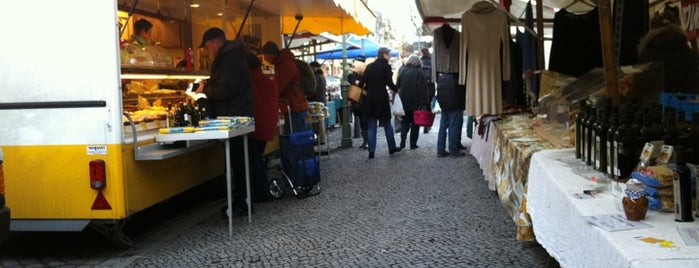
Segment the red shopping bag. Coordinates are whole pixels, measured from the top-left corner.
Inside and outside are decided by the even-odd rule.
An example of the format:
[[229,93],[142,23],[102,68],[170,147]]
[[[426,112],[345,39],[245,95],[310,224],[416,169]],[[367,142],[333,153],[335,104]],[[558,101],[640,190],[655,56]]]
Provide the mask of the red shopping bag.
[[414,123],[415,125],[420,126],[428,127],[432,126],[435,118],[435,114],[429,111],[425,110],[415,110],[413,114]]

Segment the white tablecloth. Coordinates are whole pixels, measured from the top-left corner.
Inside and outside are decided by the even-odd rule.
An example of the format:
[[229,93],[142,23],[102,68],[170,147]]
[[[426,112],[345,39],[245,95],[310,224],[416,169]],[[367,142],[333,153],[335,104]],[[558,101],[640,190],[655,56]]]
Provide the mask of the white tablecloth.
[[[644,222],[654,227],[648,228],[609,232],[588,223],[582,216],[609,214],[623,214],[620,196],[615,196],[608,190],[591,199],[576,199],[572,194],[580,193],[596,184],[578,175],[566,164],[574,160],[574,148],[561,150],[547,150],[535,153],[531,160],[528,177],[527,210],[530,214],[536,239],[563,267],[699,267],[699,246],[687,246],[679,234],[676,228],[680,226],[699,227],[699,220],[689,223],[679,223],[674,221],[674,214],[649,211]],[[641,237],[651,237],[674,242],[675,247],[670,248],[641,241]]]
[[493,134],[495,131],[495,127],[494,122],[489,122],[489,127],[487,133],[483,133],[483,136],[476,133],[472,136],[469,153],[476,159],[483,172],[484,178],[488,183],[489,190],[496,191],[496,180],[491,167],[493,154],[494,140]]

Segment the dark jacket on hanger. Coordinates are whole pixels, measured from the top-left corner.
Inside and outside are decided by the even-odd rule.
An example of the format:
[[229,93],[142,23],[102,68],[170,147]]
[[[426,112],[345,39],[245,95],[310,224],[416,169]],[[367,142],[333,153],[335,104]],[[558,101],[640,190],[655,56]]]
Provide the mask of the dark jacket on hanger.
[[597,67],[602,67],[602,55],[598,8],[594,9],[584,14],[575,14],[563,9],[559,10],[554,17],[553,39],[551,45],[549,60],[549,70],[572,76],[578,77]]

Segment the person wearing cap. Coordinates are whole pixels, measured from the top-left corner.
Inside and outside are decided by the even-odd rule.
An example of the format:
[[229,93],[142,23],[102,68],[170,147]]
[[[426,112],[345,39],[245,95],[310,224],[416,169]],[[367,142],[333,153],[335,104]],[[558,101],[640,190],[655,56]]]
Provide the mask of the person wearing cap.
[[[210,55],[216,55],[212,64],[209,79],[200,83],[196,92],[205,94],[208,100],[208,109],[210,117],[215,118],[219,116],[253,116],[253,87],[248,66],[245,61],[246,48],[241,40],[230,41],[226,39],[225,34],[220,28],[210,28],[204,34],[199,48],[206,48]],[[237,136],[230,139],[231,166],[233,170],[233,216],[243,216],[247,210],[245,200],[246,195],[245,186],[245,177],[246,169],[244,158],[239,156],[244,155],[244,140],[242,136]]]
[[366,113],[368,125],[369,158],[373,159],[376,147],[377,123],[384,128],[387,143],[390,154],[401,151],[401,148],[396,146],[393,128],[391,124],[391,112],[387,87],[392,91],[395,96],[399,88],[394,84],[392,78],[393,76],[392,69],[388,61],[391,58],[390,49],[383,47],[378,50],[376,60],[367,66],[359,86],[367,90],[367,93],[362,113]]
[[291,110],[291,125],[294,132],[306,130],[306,118],[308,114],[309,106],[308,101],[300,88],[301,82],[300,72],[297,67],[294,61],[294,55],[290,50],[285,48],[280,50],[276,43],[268,40],[263,46],[261,51],[266,61],[274,65],[274,80],[277,84],[279,92],[279,100],[285,100],[289,106],[287,109],[286,104],[280,104],[280,109],[282,113],[287,114],[289,108]]

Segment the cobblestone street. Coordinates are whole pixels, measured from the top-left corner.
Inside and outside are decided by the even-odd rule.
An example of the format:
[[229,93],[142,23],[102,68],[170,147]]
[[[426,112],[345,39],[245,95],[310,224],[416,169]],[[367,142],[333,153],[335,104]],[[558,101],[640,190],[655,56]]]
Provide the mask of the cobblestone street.
[[[13,248],[9,246],[31,246],[26,242],[11,242],[0,248],[1,265],[7,267],[301,267],[547,267],[549,258],[545,250],[533,242],[523,243],[515,239],[515,226],[500,203],[496,193],[489,190],[475,159],[469,155],[458,158],[436,156],[437,125],[427,134],[420,133],[419,148],[389,155],[384,136],[379,134],[375,159],[367,159],[367,150],[357,148],[362,139],[353,139],[353,148],[331,150],[330,154],[321,157],[321,194],[300,200],[288,193],[282,200],[255,204],[252,224],[245,218],[234,218],[234,237],[228,237],[228,225],[218,211],[226,199],[218,198],[182,213],[174,213],[154,225],[140,223],[151,230],[134,238],[134,247],[127,250],[118,250],[104,246],[88,249],[78,243],[48,245],[47,255],[27,249]],[[341,128],[329,132],[331,148],[337,148],[340,142]],[[79,248],[73,254],[57,248],[72,245]],[[50,250],[64,252],[57,255]]]

